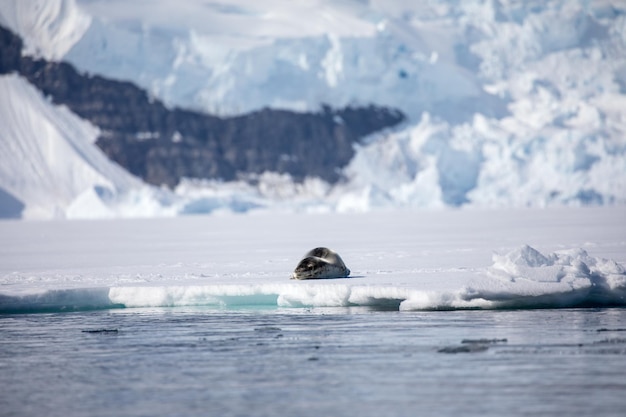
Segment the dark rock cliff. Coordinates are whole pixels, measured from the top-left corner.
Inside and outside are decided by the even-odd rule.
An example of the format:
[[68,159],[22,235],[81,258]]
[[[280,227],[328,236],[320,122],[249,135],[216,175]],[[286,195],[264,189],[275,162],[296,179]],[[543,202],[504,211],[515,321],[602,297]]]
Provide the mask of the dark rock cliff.
[[64,104],[77,114],[100,128],[102,132],[96,143],[109,157],[132,173],[152,184],[174,186],[184,177],[231,180],[243,175],[271,171],[291,174],[297,181],[311,175],[334,183],[340,179],[340,171],[354,155],[353,145],[366,135],[400,123],[405,118],[399,111],[375,106],[335,109],[325,106],[317,113],[298,113],[289,111],[266,109],[236,117],[222,118],[178,108],[169,109],[134,84],[80,73],[69,64],[22,56],[22,40],[0,26],[0,73],[18,72],[57,104]]

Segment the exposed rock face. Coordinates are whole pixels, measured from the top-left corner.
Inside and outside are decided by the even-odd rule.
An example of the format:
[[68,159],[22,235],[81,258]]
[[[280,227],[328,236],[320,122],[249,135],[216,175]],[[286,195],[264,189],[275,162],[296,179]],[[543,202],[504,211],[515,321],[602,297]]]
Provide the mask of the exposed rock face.
[[102,133],[96,143],[108,156],[132,173],[153,184],[175,186],[182,177],[232,180],[240,175],[272,171],[291,174],[297,181],[311,175],[334,183],[340,179],[340,169],[348,163],[354,154],[353,145],[366,135],[397,124],[404,120],[404,115],[398,111],[374,106],[334,110],[326,106],[316,113],[298,113],[289,111],[266,109],[240,116],[223,118],[178,108],[170,109],[133,84],[79,73],[69,64],[21,56],[22,43],[19,37],[0,26],[0,73],[18,72],[58,104],[64,104],[77,114],[100,128]]

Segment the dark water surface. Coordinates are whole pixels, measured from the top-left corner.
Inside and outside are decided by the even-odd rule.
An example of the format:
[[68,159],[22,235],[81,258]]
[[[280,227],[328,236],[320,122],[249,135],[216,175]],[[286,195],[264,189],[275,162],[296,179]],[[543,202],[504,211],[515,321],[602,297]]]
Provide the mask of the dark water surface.
[[0,416],[361,416],[558,415],[623,416],[626,405],[626,309],[405,312],[369,311],[365,309],[303,309],[221,310],[197,308],[174,308],[166,309],[130,309],[58,314],[0,315]]

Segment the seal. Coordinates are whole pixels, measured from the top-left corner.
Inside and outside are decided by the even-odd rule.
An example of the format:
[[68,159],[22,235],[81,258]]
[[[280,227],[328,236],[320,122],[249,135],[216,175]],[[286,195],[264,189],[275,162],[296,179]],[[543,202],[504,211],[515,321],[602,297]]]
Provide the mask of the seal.
[[300,280],[309,279],[317,279],[344,278],[349,276],[350,272],[339,255],[333,251],[325,247],[317,247],[305,254],[303,258],[298,264],[293,273],[291,279],[296,279]]

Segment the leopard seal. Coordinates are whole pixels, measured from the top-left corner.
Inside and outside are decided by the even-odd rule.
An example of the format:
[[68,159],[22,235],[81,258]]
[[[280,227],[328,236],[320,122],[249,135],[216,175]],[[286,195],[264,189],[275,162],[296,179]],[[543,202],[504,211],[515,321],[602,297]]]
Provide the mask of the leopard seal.
[[298,264],[293,273],[291,279],[296,279],[300,280],[309,279],[317,279],[344,278],[349,276],[350,272],[339,255],[333,251],[325,247],[317,247],[306,253],[303,258]]

